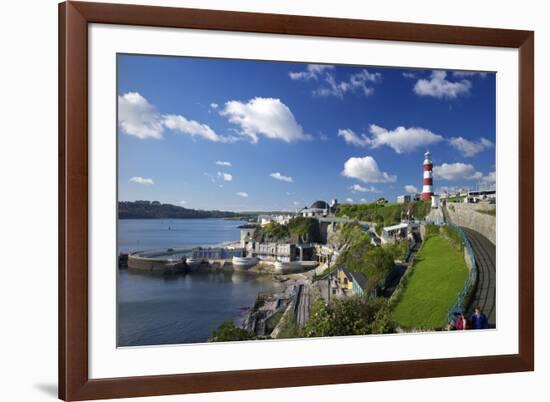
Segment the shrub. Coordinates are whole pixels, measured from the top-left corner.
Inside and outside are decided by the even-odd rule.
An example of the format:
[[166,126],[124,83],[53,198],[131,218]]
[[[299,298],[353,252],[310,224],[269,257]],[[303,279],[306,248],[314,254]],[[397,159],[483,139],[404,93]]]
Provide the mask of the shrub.
[[362,335],[369,334],[390,333],[394,331],[395,326],[390,319],[390,309],[386,300],[382,298],[368,299],[366,297],[357,296],[348,298],[334,300],[328,307],[322,299],[317,299],[312,308],[312,312],[309,320],[304,327],[301,335],[305,337],[339,336],[350,335]]
[[253,333],[241,328],[235,327],[232,321],[228,320],[223,322],[212,334],[208,341],[211,342],[237,341],[250,340],[254,339],[255,337]]

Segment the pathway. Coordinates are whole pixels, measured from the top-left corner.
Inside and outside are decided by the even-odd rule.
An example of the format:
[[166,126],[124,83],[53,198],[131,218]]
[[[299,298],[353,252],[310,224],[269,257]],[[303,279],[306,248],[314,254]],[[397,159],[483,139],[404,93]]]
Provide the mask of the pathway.
[[475,306],[480,306],[481,310],[487,317],[490,328],[495,328],[496,322],[496,272],[495,263],[496,249],[494,244],[485,237],[476,231],[463,227],[462,228],[472,247],[475,256],[478,273],[478,278],[475,293],[468,309],[468,314],[472,313]]

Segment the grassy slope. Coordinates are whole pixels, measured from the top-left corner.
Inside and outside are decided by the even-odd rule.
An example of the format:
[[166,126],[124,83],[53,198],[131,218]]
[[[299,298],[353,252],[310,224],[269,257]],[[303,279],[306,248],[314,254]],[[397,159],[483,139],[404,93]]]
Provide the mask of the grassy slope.
[[452,306],[457,295],[463,287],[468,275],[468,270],[465,264],[462,253],[450,245],[447,240],[439,236],[433,236],[426,241],[418,255],[416,264],[407,284],[393,312],[393,319],[403,328],[433,329],[444,327],[447,323],[447,312]]

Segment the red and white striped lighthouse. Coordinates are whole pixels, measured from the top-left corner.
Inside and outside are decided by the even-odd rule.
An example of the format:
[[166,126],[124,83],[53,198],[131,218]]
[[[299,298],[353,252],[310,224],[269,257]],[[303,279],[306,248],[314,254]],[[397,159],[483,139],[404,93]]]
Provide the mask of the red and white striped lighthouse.
[[432,195],[434,195],[433,190],[433,171],[432,173],[433,166],[431,157],[431,153],[428,151],[424,154],[425,158],[423,166],[423,188],[421,198],[423,200],[430,200]]

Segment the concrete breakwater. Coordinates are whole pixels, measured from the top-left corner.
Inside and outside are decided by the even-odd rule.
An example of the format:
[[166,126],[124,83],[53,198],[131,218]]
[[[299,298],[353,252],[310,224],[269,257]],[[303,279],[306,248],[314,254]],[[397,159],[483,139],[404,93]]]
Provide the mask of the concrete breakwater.
[[[317,267],[318,263],[314,261],[283,262],[259,260],[249,266],[236,265],[232,258],[214,259],[189,258],[187,252],[175,250],[165,250],[163,251],[155,251],[139,252],[119,257],[119,267],[144,273],[161,274],[168,274],[210,272],[223,272],[244,271],[259,274],[287,274],[305,272],[313,269]],[[122,266],[120,261],[125,261]]]

